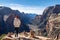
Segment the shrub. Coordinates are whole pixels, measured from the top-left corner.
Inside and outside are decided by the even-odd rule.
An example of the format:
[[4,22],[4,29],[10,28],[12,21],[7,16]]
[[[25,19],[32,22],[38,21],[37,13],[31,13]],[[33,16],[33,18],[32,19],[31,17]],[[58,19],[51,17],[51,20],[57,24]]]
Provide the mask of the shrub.
[[7,34],[3,34],[0,36],[0,40],[2,40],[2,38]]

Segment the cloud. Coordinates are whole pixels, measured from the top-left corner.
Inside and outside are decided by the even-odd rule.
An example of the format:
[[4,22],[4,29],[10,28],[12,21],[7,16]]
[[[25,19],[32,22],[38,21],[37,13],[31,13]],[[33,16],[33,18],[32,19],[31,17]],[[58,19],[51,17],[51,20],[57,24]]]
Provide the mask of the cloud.
[[22,5],[18,4],[9,4],[7,5],[3,5],[9,7],[10,7],[10,8],[15,10],[19,10],[21,12],[30,13],[34,14],[32,13],[38,14],[42,14],[44,9],[43,7],[39,7],[27,6]]

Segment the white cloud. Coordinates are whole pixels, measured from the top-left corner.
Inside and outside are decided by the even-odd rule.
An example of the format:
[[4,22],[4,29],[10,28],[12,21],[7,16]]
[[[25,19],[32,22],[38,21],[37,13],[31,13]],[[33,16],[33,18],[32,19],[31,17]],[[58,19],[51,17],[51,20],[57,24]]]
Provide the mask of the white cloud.
[[12,9],[17,10],[19,10],[21,12],[30,13],[41,14],[43,13],[44,8],[42,7],[31,7],[33,6],[30,7],[18,4],[10,4],[6,5],[3,5],[9,7]]

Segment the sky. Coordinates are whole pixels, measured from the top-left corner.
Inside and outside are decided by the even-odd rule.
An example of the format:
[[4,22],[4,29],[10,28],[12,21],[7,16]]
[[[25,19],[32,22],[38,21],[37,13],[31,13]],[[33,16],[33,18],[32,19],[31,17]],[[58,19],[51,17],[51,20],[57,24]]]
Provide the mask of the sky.
[[30,13],[34,14],[38,14],[41,15],[43,13],[44,9],[50,6],[53,6],[57,4],[60,4],[60,0],[0,0],[0,6],[4,6],[9,7],[14,10],[19,10],[21,12]]

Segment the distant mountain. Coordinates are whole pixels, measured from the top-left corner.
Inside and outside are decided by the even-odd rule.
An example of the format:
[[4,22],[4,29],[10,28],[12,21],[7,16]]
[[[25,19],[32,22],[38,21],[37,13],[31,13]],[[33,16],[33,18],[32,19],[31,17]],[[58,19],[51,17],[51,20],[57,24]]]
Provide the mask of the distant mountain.
[[42,15],[36,15],[34,19],[33,18],[31,22],[33,26],[34,25],[39,25],[40,24],[40,20],[42,19],[40,19]]
[[14,27],[13,22],[15,16],[18,15],[20,19],[22,24],[21,25],[20,30],[19,28],[20,32],[24,30],[27,31],[29,31],[30,30],[28,26],[25,25],[28,24],[29,24],[32,19],[37,15],[33,14],[25,14],[24,12],[20,12],[17,10],[12,10],[12,9],[8,7],[0,6],[0,34],[9,32],[13,32],[14,31]]

